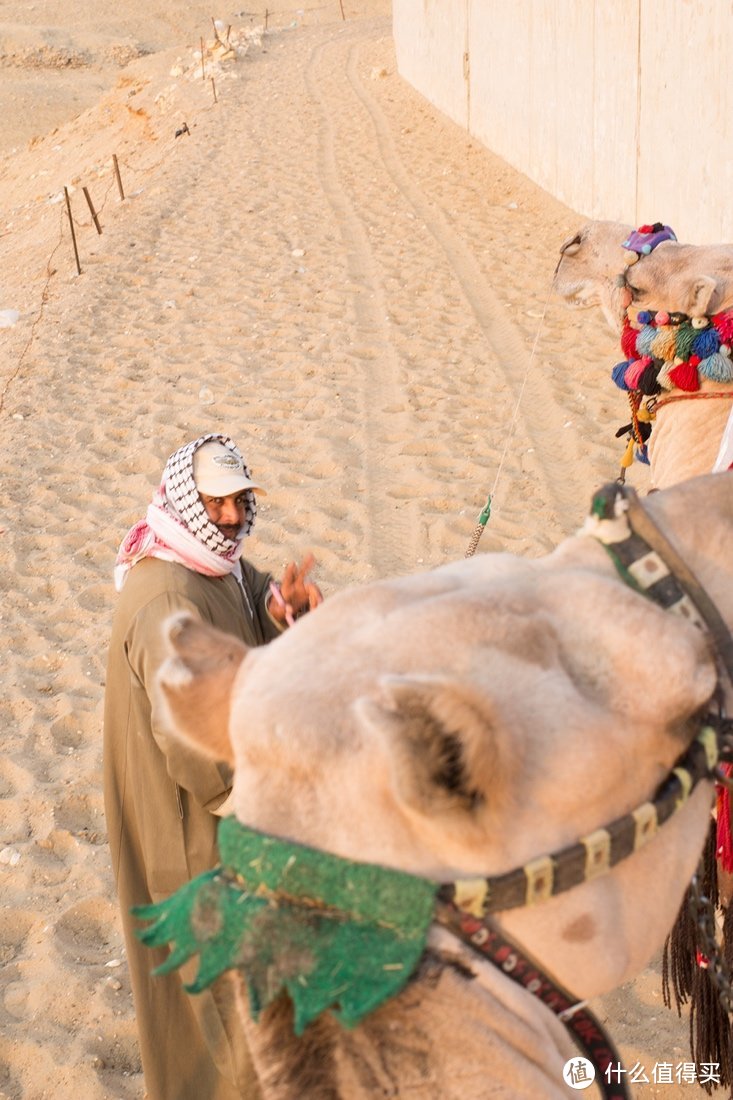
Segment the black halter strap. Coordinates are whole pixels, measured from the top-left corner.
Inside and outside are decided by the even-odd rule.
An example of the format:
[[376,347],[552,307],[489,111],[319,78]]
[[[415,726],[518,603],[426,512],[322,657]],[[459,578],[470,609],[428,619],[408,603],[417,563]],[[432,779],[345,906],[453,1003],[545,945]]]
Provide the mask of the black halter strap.
[[733,636],[710,596],[687,564],[644,508],[634,490],[628,486],[611,483],[595,493],[590,514],[599,521],[598,530],[593,532],[610,555],[622,579],[662,607],[704,626],[708,631],[719,659],[733,686]]

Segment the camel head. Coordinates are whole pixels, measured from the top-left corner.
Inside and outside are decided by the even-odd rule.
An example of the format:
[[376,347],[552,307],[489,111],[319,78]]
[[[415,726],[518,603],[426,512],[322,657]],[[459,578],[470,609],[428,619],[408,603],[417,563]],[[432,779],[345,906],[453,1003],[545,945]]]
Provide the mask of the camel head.
[[[534,561],[493,554],[340,593],[269,646],[250,651],[185,613],[167,624],[170,654],[158,682],[172,730],[202,754],[229,761],[235,771],[231,810],[245,826],[360,861],[375,863],[441,881],[504,873],[571,843],[647,801],[695,734],[697,717],[715,689],[715,670],[703,637],[693,626],[662,611],[620,582],[600,545],[586,537],[569,540],[550,556]],[[677,816],[646,846],[608,874],[506,919],[532,951],[541,942],[543,963],[583,996],[592,996],[637,972],[664,940],[699,855],[709,816],[710,785],[704,782]]]
[[629,256],[624,246],[633,230],[631,226],[609,221],[590,221],[562,244],[552,289],[573,309],[599,305],[612,329],[620,333],[626,309],[677,312],[693,317],[713,314],[733,306],[733,245],[688,245],[669,239],[655,246],[650,253],[629,264]]
[[627,269],[625,279],[626,301],[633,310],[659,310],[683,313],[693,317],[716,314],[733,306],[733,245],[694,245],[674,243],[665,243]]
[[600,306],[612,331],[620,331],[625,307],[621,300],[621,291],[616,278],[624,271],[623,244],[634,227],[625,224],[611,221],[589,221],[562,244],[558,263],[553,280],[553,289],[570,308],[581,309]]

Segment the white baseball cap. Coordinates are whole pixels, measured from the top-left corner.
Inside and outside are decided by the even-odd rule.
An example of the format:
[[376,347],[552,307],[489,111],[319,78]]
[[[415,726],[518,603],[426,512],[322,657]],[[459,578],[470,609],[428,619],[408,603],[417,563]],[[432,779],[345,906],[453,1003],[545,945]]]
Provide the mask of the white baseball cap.
[[243,459],[220,441],[209,441],[195,450],[193,457],[193,476],[197,489],[208,496],[222,497],[248,489],[255,490],[266,496],[265,490],[247,475]]

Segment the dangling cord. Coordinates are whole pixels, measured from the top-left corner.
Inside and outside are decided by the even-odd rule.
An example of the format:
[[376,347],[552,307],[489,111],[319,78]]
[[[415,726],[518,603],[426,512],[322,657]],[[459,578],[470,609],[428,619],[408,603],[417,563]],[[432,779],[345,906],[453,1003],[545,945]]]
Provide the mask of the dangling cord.
[[466,558],[473,556],[490,515],[492,502],[508,451],[509,446],[515,430],[519,411],[528,377],[534,361],[539,338],[541,334],[552,289],[549,287],[530,355],[515,405],[511,423],[506,437],[504,446],[491,491],[488,496],[487,503],[477,519],[477,524],[472,535],[465,553]]

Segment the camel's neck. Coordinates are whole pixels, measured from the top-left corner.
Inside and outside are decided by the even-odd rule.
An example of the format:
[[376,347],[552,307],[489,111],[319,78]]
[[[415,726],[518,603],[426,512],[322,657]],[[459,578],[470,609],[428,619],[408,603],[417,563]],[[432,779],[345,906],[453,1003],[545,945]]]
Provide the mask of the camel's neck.
[[733,628],[733,586],[731,582],[731,547],[733,543],[733,471],[687,481],[663,493],[651,494],[644,499],[644,506],[677,551],[682,556],[715,601],[728,624]]
[[[347,1030],[326,1013],[299,1038],[292,1034],[292,1014],[287,1001],[281,1000],[264,1014],[258,1026],[247,1021],[248,1037],[265,1100],[370,1100],[377,1095],[409,1095],[412,1100],[465,1100],[465,1096],[489,1094],[497,1100],[559,1100],[567,1094],[562,1079],[563,1063],[578,1052],[562,1024],[543,1005],[490,964],[479,959],[449,933],[436,929],[417,975],[399,997],[378,1009],[353,1030]],[[455,1021],[460,1021],[460,1042],[456,1042]]]
[[[676,391],[670,396],[682,398],[658,408],[649,444],[652,482],[656,489],[668,488],[692,477],[705,475],[712,470],[718,455],[720,445],[733,405],[733,399],[714,397],[691,397]],[[705,382],[700,392],[733,393],[733,383],[719,383]]]
[[[733,544],[733,471],[688,481],[667,492],[651,495],[645,499],[645,507],[711,598],[729,630],[733,630],[733,585],[731,575],[731,548]],[[728,684],[727,699],[728,709],[733,713],[733,689]]]

